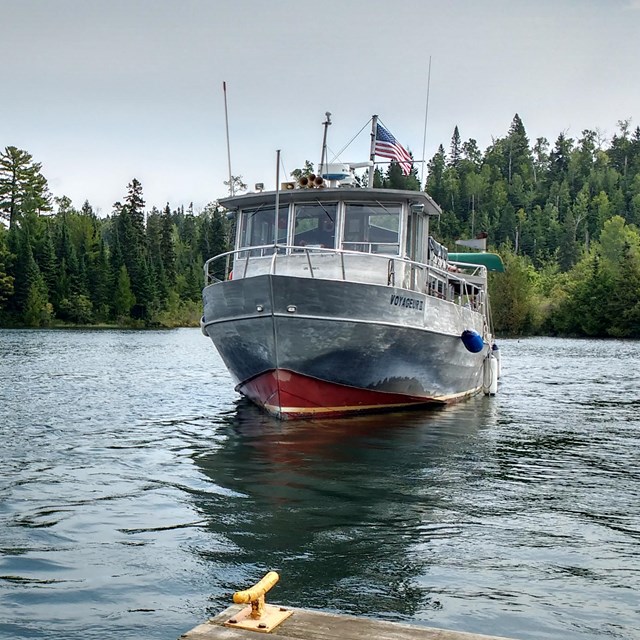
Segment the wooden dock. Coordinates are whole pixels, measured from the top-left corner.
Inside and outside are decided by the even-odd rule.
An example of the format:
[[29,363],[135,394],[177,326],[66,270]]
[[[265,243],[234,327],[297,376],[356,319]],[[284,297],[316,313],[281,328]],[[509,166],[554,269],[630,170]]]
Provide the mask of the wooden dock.
[[[280,639],[301,640],[511,640],[506,638],[451,630],[447,630],[343,615],[339,615],[301,609],[278,607],[282,611],[294,612],[268,633],[271,637]],[[244,605],[232,605],[220,614],[180,636],[180,640],[261,640],[261,629],[249,630],[229,626],[229,620],[239,620],[246,609]]]

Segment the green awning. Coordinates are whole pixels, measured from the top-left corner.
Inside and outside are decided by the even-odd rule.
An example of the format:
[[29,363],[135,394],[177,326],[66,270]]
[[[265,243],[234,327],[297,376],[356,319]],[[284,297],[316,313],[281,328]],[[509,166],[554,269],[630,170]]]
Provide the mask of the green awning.
[[504,272],[505,268],[501,258],[499,255],[492,253],[449,253],[448,257],[450,261],[468,264],[484,265],[489,271]]

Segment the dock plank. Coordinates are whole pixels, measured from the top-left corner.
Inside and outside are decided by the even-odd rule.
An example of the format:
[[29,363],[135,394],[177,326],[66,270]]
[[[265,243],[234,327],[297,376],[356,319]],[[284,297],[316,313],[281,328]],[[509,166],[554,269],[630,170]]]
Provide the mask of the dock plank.
[[223,626],[225,621],[237,614],[244,608],[239,605],[233,605],[205,623],[180,636],[180,640],[262,640],[260,636],[294,640],[475,640],[514,640],[509,638],[442,629],[322,612],[290,608],[295,613],[269,634],[262,634],[247,630],[230,628]]

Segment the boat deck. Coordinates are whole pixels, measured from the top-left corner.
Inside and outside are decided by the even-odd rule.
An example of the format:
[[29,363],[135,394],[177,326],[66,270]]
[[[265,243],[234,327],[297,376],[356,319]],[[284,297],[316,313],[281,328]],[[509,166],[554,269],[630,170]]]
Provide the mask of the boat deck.
[[[302,609],[286,608],[294,613],[268,634],[272,637],[294,640],[370,640],[374,638],[378,640],[510,640],[506,638],[452,630],[447,630],[344,615],[333,614]],[[260,632],[225,626],[225,622],[237,616],[245,607],[241,605],[232,605],[220,614],[180,636],[180,640],[259,640],[261,636]]]

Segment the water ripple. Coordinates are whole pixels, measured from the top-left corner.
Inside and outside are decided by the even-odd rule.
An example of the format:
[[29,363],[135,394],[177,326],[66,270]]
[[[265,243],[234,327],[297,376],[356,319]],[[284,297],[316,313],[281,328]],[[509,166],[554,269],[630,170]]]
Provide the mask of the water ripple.
[[0,638],[74,639],[173,638],[228,605],[232,591],[253,583],[266,569],[278,569],[282,576],[274,597],[285,604],[526,639],[550,638],[585,639],[640,637],[640,471],[637,463],[640,440],[636,370],[640,355],[639,342],[536,339],[503,341],[503,377],[497,398],[480,398],[438,410],[315,422],[276,422],[237,396],[217,354],[197,330],[173,331],[0,331],[0,407],[0,436],[4,443],[0,473]]

